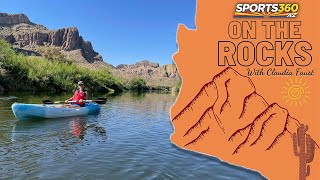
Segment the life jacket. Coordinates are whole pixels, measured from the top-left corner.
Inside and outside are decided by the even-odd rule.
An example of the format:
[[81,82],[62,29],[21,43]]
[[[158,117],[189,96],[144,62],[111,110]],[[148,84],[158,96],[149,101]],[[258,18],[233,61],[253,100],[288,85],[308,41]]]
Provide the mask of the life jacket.
[[82,107],[85,106],[85,103],[77,102],[82,99],[83,100],[85,100],[85,92],[77,90],[76,90],[73,96],[72,101],[78,101],[75,103]]

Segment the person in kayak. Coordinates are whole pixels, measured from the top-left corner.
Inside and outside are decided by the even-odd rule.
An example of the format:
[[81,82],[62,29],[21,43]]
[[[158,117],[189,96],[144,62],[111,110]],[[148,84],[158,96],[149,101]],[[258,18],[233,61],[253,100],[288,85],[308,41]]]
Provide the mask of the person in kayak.
[[83,81],[79,81],[78,84],[78,88],[74,93],[73,97],[70,98],[65,101],[67,104],[70,101],[76,101],[76,103],[73,103],[79,105],[80,107],[84,107],[85,105],[85,104],[84,100],[88,100],[89,98],[88,92],[86,91],[84,91],[84,85]]

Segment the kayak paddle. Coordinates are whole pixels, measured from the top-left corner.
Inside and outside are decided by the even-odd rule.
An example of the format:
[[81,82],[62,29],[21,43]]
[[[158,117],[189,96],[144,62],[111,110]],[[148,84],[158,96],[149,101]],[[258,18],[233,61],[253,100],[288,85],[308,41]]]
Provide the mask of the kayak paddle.
[[[98,104],[106,104],[107,98],[98,98],[95,100],[83,100],[83,102],[94,102]],[[65,103],[65,101],[54,101],[54,102],[50,100],[46,100],[42,101],[43,103],[44,104],[58,104]],[[68,101],[68,103],[75,103],[78,101]]]

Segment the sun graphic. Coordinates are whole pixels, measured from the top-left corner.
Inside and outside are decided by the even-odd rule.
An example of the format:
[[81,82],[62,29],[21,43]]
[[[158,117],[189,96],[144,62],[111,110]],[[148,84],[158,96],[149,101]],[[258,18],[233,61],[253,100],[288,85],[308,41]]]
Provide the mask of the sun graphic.
[[290,79],[290,81],[289,82],[285,81],[286,85],[282,87],[283,91],[280,93],[284,94],[283,98],[286,99],[286,103],[289,103],[291,107],[293,105],[297,107],[300,105],[302,108],[303,104],[303,103],[307,103],[310,98],[309,94],[311,93],[309,90],[310,86],[307,85],[307,82],[302,80],[302,77],[299,81],[298,78],[295,78],[295,80]]

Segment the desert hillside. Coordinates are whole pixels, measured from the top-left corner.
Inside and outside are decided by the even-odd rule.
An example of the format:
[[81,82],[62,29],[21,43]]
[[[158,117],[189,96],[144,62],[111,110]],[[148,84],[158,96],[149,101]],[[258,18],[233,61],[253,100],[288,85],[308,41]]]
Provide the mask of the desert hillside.
[[13,46],[16,51],[28,55],[34,55],[39,56],[43,55],[41,49],[48,47],[49,48],[54,47],[59,49],[59,50],[66,58],[71,60],[81,67],[85,67],[93,69],[101,69],[108,68],[112,74],[124,79],[132,79],[134,76],[146,80],[147,84],[153,86],[164,86],[173,87],[179,82],[180,78],[176,67],[172,64],[165,65],[161,66],[157,63],[153,63],[146,60],[130,65],[123,64],[116,67],[107,63],[99,53],[95,51],[90,41],[86,41],[80,34],[79,30],[75,27],[69,27],[56,30],[49,30],[44,26],[31,22],[27,16],[23,14],[12,14],[0,13],[0,38],[5,40]]

